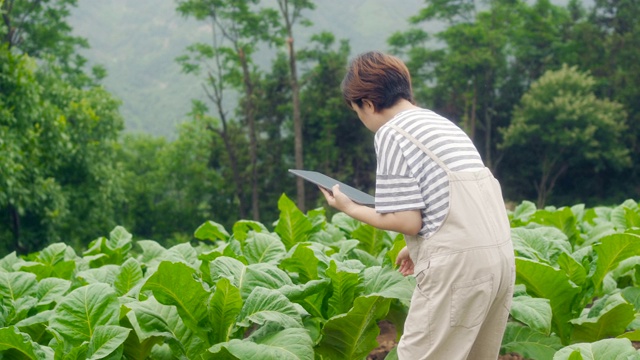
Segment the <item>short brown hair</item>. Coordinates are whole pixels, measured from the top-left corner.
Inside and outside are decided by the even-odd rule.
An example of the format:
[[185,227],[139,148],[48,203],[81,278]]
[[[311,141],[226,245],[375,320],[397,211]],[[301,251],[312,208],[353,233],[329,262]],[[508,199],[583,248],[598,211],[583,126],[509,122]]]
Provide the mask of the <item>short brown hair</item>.
[[396,104],[398,100],[405,99],[414,104],[411,83],[411,77],[408,69],[402,60],[394,56],[375,51],[371,51],[360,55],[351,61],[341,85],[344,99],[350,107],[354,103],[361,107],[364,99],[370,100],[373,104],[376,112],[390,107]]

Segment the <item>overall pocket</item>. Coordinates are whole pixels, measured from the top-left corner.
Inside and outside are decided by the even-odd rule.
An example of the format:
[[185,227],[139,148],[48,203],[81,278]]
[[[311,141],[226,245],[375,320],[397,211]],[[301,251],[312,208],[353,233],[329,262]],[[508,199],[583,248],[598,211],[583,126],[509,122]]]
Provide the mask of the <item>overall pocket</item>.
[[451,289],[451,304],[450,325],[471,328],[476,326],[482,323],[485,317],[492,300],[494,274],[490,274],[483,277],[469,281],[454,283]]

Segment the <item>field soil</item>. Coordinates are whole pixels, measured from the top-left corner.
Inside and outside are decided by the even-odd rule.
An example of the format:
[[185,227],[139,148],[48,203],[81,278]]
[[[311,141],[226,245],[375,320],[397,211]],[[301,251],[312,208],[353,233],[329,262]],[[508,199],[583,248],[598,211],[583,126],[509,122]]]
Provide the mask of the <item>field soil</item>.
[[[383,360],[392,349],[397,345],[396,336],[396,330],[394,325],[387,321],[381,321],[379,324],[380,330],[380,334],[377,338],[379,346],[368,355],[367,360]],[[524,358],[517,354],[511,354],[500,355],[497,360],[524,360]]]
[[[381,321],[379,324],[380,330],[380,334],[377,338],[379,346],[368,355],[367,360],[383,360],[387,355],[397,344],[395,326],[391,323],[387,321]],[[500,355],[497,360],[527,360],[517,353],[509,353],[511,354]],[[632,343],[635,348],[640,350],[640,342],[634,341]]]

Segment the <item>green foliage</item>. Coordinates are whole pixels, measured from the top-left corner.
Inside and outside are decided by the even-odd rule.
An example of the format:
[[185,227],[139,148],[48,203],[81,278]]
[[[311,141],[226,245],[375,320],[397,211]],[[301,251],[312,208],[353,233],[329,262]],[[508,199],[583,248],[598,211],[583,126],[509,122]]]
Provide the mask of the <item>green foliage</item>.
[[530,183],[534,183],[538,194],[538,207],[543,207],[558,178],[566,172],[577,166],[589,164],[597,170],[609,166],[613,168],[630,166],[629,151],[621,140],[626,128],[625,122],[626,114],[620,104],[604,99],[597,99],[592,89],[594,82],[593,78],[570,67],[564,66],[560,70],[548,72],[534,83],[522,99],[520,104],[515,110],[512,122],[503,132],[504,140],[500,147],[511,150],[509,154],[524,163],[528,162],[518,152],[526,151],[528,157],[539,159],[539,166],[524,166],[529,172],[521,172],[519,181],[525,179]]
[[[134,242],[131,235],[121,227],[115,228],[108,238],[97,238],[81,256],[62,244],[54,244],[31,256],[29,261],[11,254],[0,260],[0,306],[5,310],[0,332],[7,333],[0,354],[9,355],[16,350],[36,357],[46,353],[49,358],[119,358],[123,355],[138,359],[165,353],[180,356],[210,358],[245,358],[261,354],[300,359],[313,359],[315,354],[339,353],[341,358],[360,358],[376,347],[377,321],[385,319],[394,300],[408,301],[413,284],[390,267],[364,267],[347,238],[351,235],[343,231],[332,246],[306,241],[314,232],[326,231],[332,226],[320,211],[301,214],[286,196],[282,196],[279,229],[284,234],[295,234],[292,242],[254,222],[239,221],[230,233],[218,223],[207,222],[196,230],[197,237],[209,242],[195,247],[188,244],[179,244],[167,249],[150,240]],[[66,261],[74,263],[76,271],[57,274],[51,268]],[[313,250],[306,255],[315,269],[306,268],[307,262],[293,262],[302,249]],[[311,227],[287,221],[296,211]],[[358,331],[348,331],[349,327],[357,325]],[[292,243],[290,250],[285,247],[286,241]],[[390,248],[382,247],[379,251],[385,253]]]
[[635,201],[630,200],[616,207],[587,209],[579,205],[569,208],[534,210],[532,203],[523,203],[510,214],[516,261],[517,289],[514,296],[511,312],[514,323],[509,325],[503,343],[505,351],[517,351],[525,356],[538,359],[567,358],[575,350],[586,351],[591,346],[602,352],[601,345],[616,354],[624,354],[628,348],[621,342],[602,339],[630,336],[636,331],[635,316],[639,312],[632,289],[627,286],[638,284],[635,267],[640,259],[638,255],[640,238],[636,228],[623,224],[597,238],[592,238],[594,229],[612,224],[612,214],[636,213],[639,209]]
[[[243,220],[234,225],[232,231],[210,220],[196,230],[198,245],[180,244],[167,248],[151,240],[136,241],[123,227],[116,227],[107,238],[99,238],[81,255],[62,243],[51,244],[39,252],[20,257],[13,252],[0,260],[0,356],[35,359],[126,358],[137,359],[175,357],[190,358],[241,359],[265,356],[292,359],[340,358],[360,360],[377,347],[378,321],[385,320],[400,324],[406,313],[415,283],[382,259],[390,258],[399,239],[383,241],[379,247],[358,247],[362,240],[353,240],[364,225],[339,213],[330,221],[317,209],[303,215],[284,194],[280,200],[279,231],[271,232],[261,223]],[[597,359],[638,358],[640,353],[631,346],[630,339],[637,339],[640,328],[634,319],[639,311],[638,247],[640,234],[635,227],[623,227],[594,241],[584,241],[592,227],[612,222],[612,213],[640,212],[634,200],[615,207],[572,207],[573,221],[567,221],[566,208],[531,211],[531,203],[523,203],[511,214],[517,263],[517,279],[510,319],[503,338],[502,352],[515,352],[532,359]],[[577,236],[566,236],[567,224],[572,224]],[[577,267],[591,270],[576,278]],[[552,225],[538,224],[535,219],[543,219]],[[286,241],[280,234],[296,234]],[[383,238],[394,238],[393,232]]]
[[16,55],[3,46],[0,50],[0,61],[3,65],[0,69],[0,133],[3,158],[0,175],[0,208],[11,220],[0,224],[0,232],[7,241],[3,247],[25,251],[42,247],[45,240],[56,241],[62,238],[62,234],[77,241],[95,236],[95,231],[105,231],[114,226],[115,208],[122,199],[120,178],[113,154],[117,137],[122,128],[122,120],[117,112],[118,102],[102,88],[96,87],[81,89],[62,79],[61,69],[50,63],[37,66],[35,60],[25,55]]

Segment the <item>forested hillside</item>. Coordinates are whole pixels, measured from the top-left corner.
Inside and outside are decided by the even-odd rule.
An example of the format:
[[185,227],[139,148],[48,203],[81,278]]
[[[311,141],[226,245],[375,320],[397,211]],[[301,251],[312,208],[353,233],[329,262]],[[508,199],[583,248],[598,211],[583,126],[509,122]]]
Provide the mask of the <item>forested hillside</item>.
[[[448,117],[468,133],[485,162],[502,183],[506,202],[534,201],[539,208],[579,203],[591,206],[616,204],[640,195],[640,102],[640,64],[640,7],[635,3],[521,1],[459,4],[454,1],[404,1],[400,2],[370,1],[251,0],[95,1],[56,0],[52,2],[1,0],[4,23],[0,27],[2,66],[1,131],[0,213],[6,214],[0,226],[4,249],[29,252],[57,239],[80,245],[120,224],[139,236],[167,243],[190,241],[194,227],[210,219],[228,226],[242,219],[271,222],[276,216],[276,202],[285,193],[304,211],[327,205],[313,185],[303,188],[286,170],[294,167],[318,170],[370,193],[374,192],[375,157],[371,134],[345,105],[339,88],[348,60],[356,53],[377,47],[402,57],[410,68],[417,103]],[[290,4],[289,13],[280,9],[280,4]],[[106,74],[92,65],[103,65]]]
[[[176,11],[176,2],[172,0],[116,0],[110,1],[84,0],[79,1],[69,20],[75,34],[88,40],[92,48],[81,51],[91,63],[103,65],[109,73],[104,83],[108,90],[123,101],[121,111],[125,120],[125,130],[175,138],[177,131],[176,125],[184,120],[190,109],[192,99],[204,99],[200,80],[181,73],[181,67],[175,62],[175,58],[184,53],[186,47],[195,41],[207,41],[210,37],[206,24],[180,16]],[[384,50],[388,48],[387,39],[393,32],[408,28],[407,19],[418,11],[424,1],[418,0],[407,0],[391,2],[384,0],[324,0],[317,2],[314,10],[304,11],[304,15],[314,24],[310,27],[296,26],[299,36],[296,40],[299,49],[309,46],[309,39],[312,34],[324,31],[332,32],[337,38],[349,40],[352,54],[373,49]],[[264,46],[255,61],[267,70],[275,56],[276,49]],[[272,0],[263,3],[276,8],[276,2]]]

